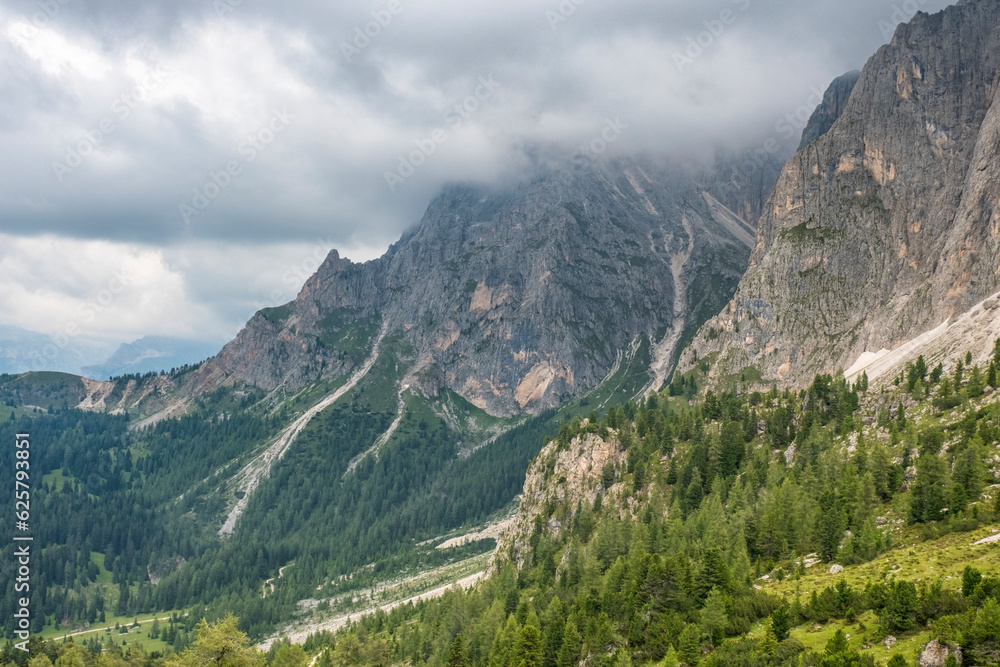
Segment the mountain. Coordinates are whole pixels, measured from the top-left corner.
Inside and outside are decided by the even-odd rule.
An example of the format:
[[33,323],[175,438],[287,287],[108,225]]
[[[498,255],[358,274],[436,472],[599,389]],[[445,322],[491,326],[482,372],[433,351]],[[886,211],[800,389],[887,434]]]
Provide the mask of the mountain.
[[[744,270],[754,229],[697,186],[684,171],[650,162],[622,160],[601,166],[548,172],[528,182],[497,191],[471,186],[453,186],[431,203],[420,225],[376,261],[357,265],[332,253],[293,303],[254,318],[218,358],[217,365],[231,376],[269,390],[285,385],[292,392],[311,380],[341,374],[343,346],[326,346],[324,340],[357,329],[357,344],[370,351],[378,331],[403,339],[408,347],[408,381],[431,395],[446,388],[493,415],[510,415],[552,408],[595,389],[621,361],[650,343],[658,368],[652,371],[649,382],[663,381],[680,339],[719,307]],[[268,351],[266,364],[259,353],[262,344]]]
[[343,595],[332,597],[329,609],[285,629],[313,655],[328,648],[335,664],[346,646],[358,654],[410,655],[423,664],[600,666],[651,665],[691,666],[898,665],[995,664],[1000,637],[996,546],[1000,499],[990,484],[1000,477],[1000,458],[990,454],[998,444],[997,353],[991,361],[993,384],[984,384],[979,368],[963,379],[929,378],[918,399],[907,385],[872,391],[838,377],[820,376],[803,392],[707,393],[699,403],[661,394],[610,409],[604,419],[566,422],[528,468],[517,512],[504,524],[485,572],[474,586],[467,577],[439,600],[371,598],[367,618]]
[[[681,361],[685,371],[705,360],[716,382],[740,376],[802,387],[817,373],[849,368],[863,356],[878,356],[940,326],[1000,290],[1000,124],[1000,104],[995,101],[1000,78],[1000,5],[991,1],[965,1],[934,15],[919,13],[867,62],[845,102],[849,80],[837,80],[811,122],[803,143],[829,125],[829,129],[802,147],[783,169],[762,216],[750,265],[731,303],[703,326]],[[968,344],[980,359],[988,352],[993,341],[978,338]]]
[[99,392],[89,404],[153,414],[220,387],[247,385],[278,395],[292,395],[318,383],[340,384],[381,354],[385,345],[398,348],[397,376],[387,380],[398,389],[404,386],[434,397],[446,389],[493,416],[534,414],[590,393],[623,368],[644,387],[659,387],[670,373],[681,344],[728,300],[746,266],[756,229],[723,203],[751,212],[761,208],[776,165],[741,164],[735,159],[698,169],[658,160],[624,158],[606,162],[576,161],[540,167],[531,179],[502,187],[451,185],[430,204],[421,222],[378,259],[356,265],[333,251],[293,302],[258,312],[240,333],[214,357],[180,379],[163,379],[155,392],[117,392],[133,401],[130,405],[109,404]]
[[33,371],[57,371],[78,374],[83,374],[83,368],[107,356],[112,348],[112,344],[104,340],[81,336],[73,338],[53,336],[17,327],[0,325],[0,373],[12,374]]
[[102,363],[82,368],[82,374],[96,380],[105,380],[114,376],[164,371],[203,361],[218,351],[218,346],[212,343],[159,336],[145,336],[130,343],[122,343],[115,352],[106,359]]

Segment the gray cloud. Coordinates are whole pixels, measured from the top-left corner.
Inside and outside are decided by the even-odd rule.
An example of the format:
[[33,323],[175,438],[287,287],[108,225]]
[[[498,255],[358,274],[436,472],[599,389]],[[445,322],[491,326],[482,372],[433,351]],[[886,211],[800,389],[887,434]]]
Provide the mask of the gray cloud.
[[[369,257],[418,220],[429,199],[450,179],[500,179],[519,172],[541,146],[573,148],[595,138],[609,118],[627,125],[614,149],[696,155],[774,137],[789,143],[782,120],[816,103],[814,92],[844,71],[860,67],[885,39],[885,26],[920,10],[938,11],[941,0],[869,1],[717,0],[709,3],[673,0],[513,0],[507,3],[389,0],[337,3],[308,0],[280,3],[251,0],[156,0],[137,4],[99,0],[0,0],[0,233],[15,237],[48,235],[150,248],[173,262],[188,288],[178,300],[226,313],[213,327],[221,332],[246,316],[252,300],[237,272],[210,269],[225,243],[258,250],[265,267],[269,248],[283,243],[306,249],[317,237]],[[385,173],[399,174],[415,150],[425,153],[415,171],[390,189]],[[484,78],[500,85],[477,99]],[[254,251],[246,250],[243,266],[254,265]],[[208,285],[195,278],[214,273]]]

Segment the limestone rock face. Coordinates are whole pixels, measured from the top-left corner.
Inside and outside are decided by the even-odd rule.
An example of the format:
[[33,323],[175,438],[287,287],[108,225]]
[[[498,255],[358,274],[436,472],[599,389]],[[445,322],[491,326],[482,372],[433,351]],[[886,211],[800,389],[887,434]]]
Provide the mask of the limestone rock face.
[[431,203],[420,224],[376,260],[356,265],[333,251],[291,304],[258,312],[236,338],[192,376],[192,383],[211,374],[269,390],[281,387],[293,392],[316,381],[343,377],[367,356],[380,330],[408,381],[430,395],[447,388],[494,415],[528,414],[557,405],[594,388],[646,344],[651,385],[665,380],[682,342],[731,297],[748,261],[756,230],[718,199],[722,197],[748,210],[762,206],[765,183],[748,169],[741,178],[726,177],[709,167],[701,172],[648,160],[624,159],[542,170],[529,180],[499,189],[453,185]]
[[861,74],[861,71],[852,71],[841,76],[834,80],[828,88],[821,103],[811,116],[802,136],[799,151],[829,131],[842,114],[846,107],[851,94]]
[[[803,147],[784,167],[762,216],[750,266],[730,304],[703,327],[680,362],[683,369],[712,354],[714,378],[732,377],[751,366],[765,380],[795,386],[807,384],[815,373],[847,369],[866,351],[888,350],[964,312],[1000,288],[1000,108],[996,94],[1000,78],[1000,4],[990,0],[967,0],[934,15],[921,14],[898,28],[891,42],[879,50],[864,67],[841,114],[827,131]],[[816,118],[817,132],[825,124]]]

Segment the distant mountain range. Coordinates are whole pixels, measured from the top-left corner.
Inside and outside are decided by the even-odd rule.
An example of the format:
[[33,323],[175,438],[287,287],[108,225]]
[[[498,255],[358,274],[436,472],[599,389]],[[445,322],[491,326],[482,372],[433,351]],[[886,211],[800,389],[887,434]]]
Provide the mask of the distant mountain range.
[[0,326],[0,373],[15,374],[31,371],[55,371],[74,374],[97,380],[105,380],[118,375],[165,371],[202,361],[218,352],[219,345],[203,341],[195,341],[162,336],[146,336],[130,343],[122,343],[115,350],[115,343],[106,339],[85,337],[62,340],[50,335],[13,326]]
[[145,336],[135,341],[121,344],[115,352],[105,359],[103,363],[84,367],[82,375],[97,380],[105,380],[112,377],[128,374],[144,374],[150,372],[168,371],[172,369],[203,361],[218,352],[220,345],[213,343],[160,336]]

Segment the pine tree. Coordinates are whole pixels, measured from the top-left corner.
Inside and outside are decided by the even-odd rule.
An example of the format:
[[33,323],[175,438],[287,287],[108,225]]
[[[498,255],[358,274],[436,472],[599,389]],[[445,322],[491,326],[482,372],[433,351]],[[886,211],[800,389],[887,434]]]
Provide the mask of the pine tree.
[[820,513],[816,527],[816,534],[819,545],[819,554],[825,561],[831,561],[836,557],[845,527],[845,518],[839,501],[832,490],[828,490],[820,496]]
[[537,627],[528,623],[521,629],[520,638],[517,655],[514,664],[518,667],[541,667],[542,661],[542,654],[541,635]]
[[448,667],[469,667],[469,661],[466,654],[462,636],[461,634],[457,634],[451,646],[445,665]]
[[713,589],[707,598],[702,614],[702,634],[708,638],[712,645],[717,646],[721,643],[725,635],[725,628],[728,621],[726,613],[726,606],[723,594],[717,589]]
[[575,667],[578,665],[583,644],[582,639],[576,625],[572,620],[567,620],[563,635],[563,641],[558,654],[556,662],[557,667]]
[[981,572],[977,569],[973,568],[970,566],[966,566],[963,572],[962,581],[962,594],[966,597],[971,597],[983,579]]
[[927,451],[917,459],[917,475],[911,491],[911,497],[910,518],[911,522],[926,522],[939,520],[945,507],[948,487],[947,470],[944,463],[936,453]]
[[975,398],[980,396],[983,394],[986,382],[978,365],[974,365],[971,370],[970,376],[966,386],[966,395],[970,398]]
[[941,378],[943,374],[943,365],[939,362],[930,373],[930,380],[932,384],[936,384]]
[[678,652],[686,664],[692,667],[697,664],[701,654],[701,629],[695,624],[687,624],[678,638]]
[[169,664],[169,667],[266,667],[265,656],[252,646],[246,635],[237,628],[237,621],[234,616],[229,615],[210,626],[203,618],[199,624],[194,642]]
[[785,604],[775,609],[770,616],[770,629],[772,634],[777,642],[781,642],[787,639],[789,635],[790,625],[790,616],[788,607]]

